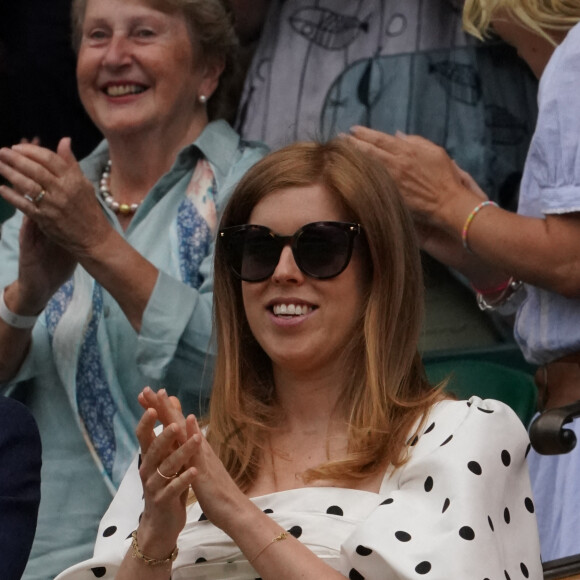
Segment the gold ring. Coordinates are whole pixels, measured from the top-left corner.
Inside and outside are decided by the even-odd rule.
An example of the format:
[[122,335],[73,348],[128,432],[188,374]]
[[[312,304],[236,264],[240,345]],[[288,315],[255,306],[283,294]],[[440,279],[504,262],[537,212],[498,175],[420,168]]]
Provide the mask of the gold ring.
[[179,475],[178,473],[172,474],[174,475],[168,476],[164,475],[159,469],[159,467],[157,467],[157,472],[159,476],[166,480],[171,480],[175,478]]
[[33,203],[36,205],[38,205],[46,195],[46,190],[44,189],[42,189],[36,197],[32,199]]

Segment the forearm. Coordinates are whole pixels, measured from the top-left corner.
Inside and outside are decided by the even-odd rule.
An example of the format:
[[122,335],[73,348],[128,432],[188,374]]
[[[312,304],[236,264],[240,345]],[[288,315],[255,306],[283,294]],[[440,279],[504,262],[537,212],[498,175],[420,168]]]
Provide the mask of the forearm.
[[231,519],[225,532],[233,539],[263,580],[278,580],[282,577],[286,580],[344,580],[345,576],[334,570],[319,558],[310,550],[251,502],[251,506],[242,517],[238,512],[237,517]]
[[536,286],[570,297],[577,297],[580,293],[580,224],[578,218],[572,214],[568,216],[549,216],[545,219],[526,217],[494,207],[488,207],[475,218],[469,228],[468,235],[469,248],[476,255],[492,267],[498,267],[515,278]]
[[[22,364],[30,348],[32,328],[25,329],[17,328],[0,319],[0,382],[7,382],[15,376]],[[6,288],[4,294],[4,300],[7,308],[15,314],[23,316],[35,316],[39,311],[33,307],[28,307],[19,292],[17,281]]]
[[140,332],[144,312],[154,288],[158,275],[158,269],[125,241],[119,233],[111,229],[99,244],[84,255],[78,257],[79,262],[93,278],[105,288],[116,300],[136,332]]

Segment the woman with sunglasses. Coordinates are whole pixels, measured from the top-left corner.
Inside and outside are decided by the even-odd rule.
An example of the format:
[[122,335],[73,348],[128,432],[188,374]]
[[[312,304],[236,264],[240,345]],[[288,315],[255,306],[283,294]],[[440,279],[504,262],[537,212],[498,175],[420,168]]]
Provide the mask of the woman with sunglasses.
[[[100,526],[94,557],[64,572],[58,580],[88,578],[96,570],[103,579],[269,579],[501,578],[540,578],[541,572],[537,532],[525,457],[528,440],[523,426],[511,410],[497,401],[454,401],[427,383],[417,348],[422,316],[423,292],[420,258],[411,220],[388,174],[345,142],[338,140],[324,144],[298,143],[267,156],[244,176],[225,211],[216,248],[214,302],[218,353],[210,412],[199,426],[194,416],[184,417],[165,391],[144,390],[138,398],[145,411],[136,431],[142,448]],[[153,429],[158,419],[165,428]]]

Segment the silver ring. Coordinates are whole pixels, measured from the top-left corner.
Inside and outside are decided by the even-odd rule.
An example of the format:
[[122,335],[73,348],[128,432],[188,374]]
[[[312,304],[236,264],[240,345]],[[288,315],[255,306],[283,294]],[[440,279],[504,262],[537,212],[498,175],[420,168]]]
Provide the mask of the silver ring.
[[160,472],[159,467],[157,467],[157,472],[159,476],[166,480],[171,480],[177,477],[178,475],[178,473],[176,473],[170,476],[167,476]]
[[34,204],[38,206],[39,204],[45,196],[46,194],[46,190],[44,189],[42,189],[38,195],[32,200]]

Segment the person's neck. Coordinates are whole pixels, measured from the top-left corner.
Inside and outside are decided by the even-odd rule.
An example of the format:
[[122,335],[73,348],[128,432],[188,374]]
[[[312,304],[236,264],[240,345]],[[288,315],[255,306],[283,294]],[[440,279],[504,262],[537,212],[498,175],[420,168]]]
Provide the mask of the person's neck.
[[172,166],[180,150],[197,139],[207,123],[192,123],[185,131],[177,127],[173,130],[143,133],[135,133],[107,136],[110,158],[112,163],[111,180],[111,189],[114,196],[122,195],[125,202],[140,202],[147,193],[154,185]]
[[343,373],[337,371],[332,373],[324,372],[302,374],[279,371],[275,373],[275,380],[277,401],[283,412],[285,430],[304,433],[309,432],[327,433],[331,422],[341,419],[341,412],[336,408],[342,389]]

